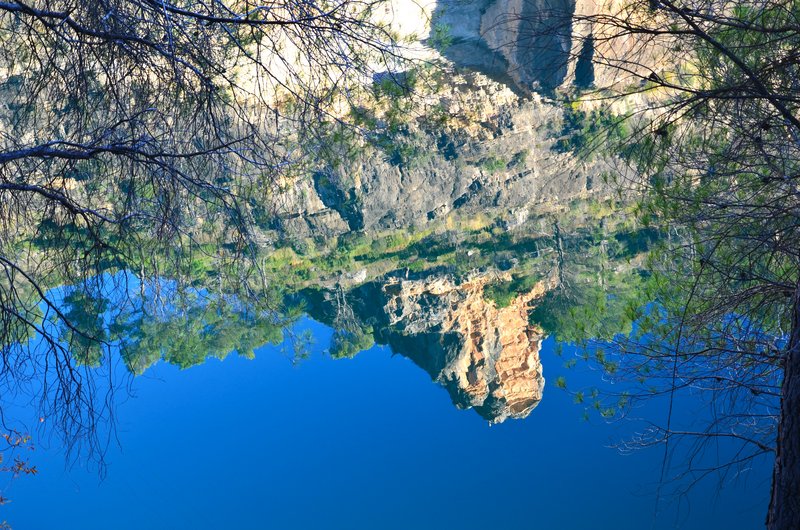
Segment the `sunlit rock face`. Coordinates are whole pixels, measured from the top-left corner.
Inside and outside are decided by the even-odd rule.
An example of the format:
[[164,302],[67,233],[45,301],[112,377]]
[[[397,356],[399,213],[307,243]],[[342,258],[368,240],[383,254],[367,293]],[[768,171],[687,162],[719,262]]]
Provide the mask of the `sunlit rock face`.
[[[613,191],[602,176],[623,170],[603,157],[577,157],[558,143],[576,127],[555,95],[579,89],[617,87],[625,92],[664,66],[660,54],[672,48],[660,38],[641,39],[612,25],[592,23],[593,15],[629,16],[626,0],[426,0],[419,2],[392,0],[386,4],[386,17],[393,20],[399,35],[414,39],[414,50],[425,48],[439,65],[443,83],[422,83],[414,89],[412,111],[403,113],[402,126],[380,145],[363,141],[343,160],[320,160],[314,170],[275,191],[270,227],[282,238],[334,237],[352,231],[372,232],[423,227],[448,219],[527,208],[533,210],[578,199],[607,197]],[[632,95],[618,102],[620,113],[630,114],[629,106],[640,107],[646,96]],[[373,102],[359,102],[361,110],[375,110]],[[584,101],[581,108],[587,110],[600,104]],[[632,20],[650,13],[631,12]],[[625,73],[613,65],[624,64]],[[439,45],[431,35],[440,34]],[[383,114],[375,123],[387,121]]]
[[[285,185],[275,194],[272,224],[279,234],[295,240],[322,235],[327,238],[358,230],[369,232],[423,227],[453,216],[467,216],[561,203],[575,199],[606,196],[610,191],[601,177],[611,169],[600,159],[584,160],[556,147],[564,131],[563,108],[548,97],[554,89],[572,84],[587,85],[596,73],[588,52],[581,54],[586,28],[570,23],[570,15],[590,9],[587,3],[564,0],[444,0],[419,4],[430,10],[431,24],[449,36],[450,44],[442,48],[441,74],[446,81],[427,94],[423,83],[414,95],[415,106],[383,149],[367,142],[333,165],[324,160],[300,182]],[[431,109],[437,109],[447,119],[431,121]],[[584,55],[588,58],[584,62],[569,59]],[[411,154],[397,157],[399,151]]]
[[389,319],[386,337],[394,350],[410,358],[447,389],[458,408],[473,408],[491,423],[499,423],[509,418],[525,418],[542,398],[544,380],[539,353],[543,336],[541,329],[528,323],[528,314],[532,302],[543,295],[549,286],[542,281],[530,292],[519,296],[506,307],[500,308],[483,296],[484,287],[495,275],[482,274],[456,284],[450,277],[420,280],[391,280],[382,287],[385,302],[384,309]]
[[609,169],[600,161],[579,160],[572,153],[556,152],[552,147],[557,141],[553,133],[561,128],[562,110],[537,96],[520,102],[509,89],[480,75],[472,76],[469,84],[464,76],[454,74],[453,84],[440,99],[441,108],[449,115],[469,114],[468,125],[421,131],[399,139],[420,154],[409,164],[398,164],[387,158],[386,152],[367,148],[346,165],[323,168],[309,176],[310,180],[293,190],[289,185],[275,200],[280,207],[275,214],[280,231],[291,238],[301,239],[322,234],[327,237],[358,230],[369,232],[420,227],[439,222],[450,215],[463,216],[505,212],[511,209],[556,204],[578,198],[606,195],[608,190],[600,176]]

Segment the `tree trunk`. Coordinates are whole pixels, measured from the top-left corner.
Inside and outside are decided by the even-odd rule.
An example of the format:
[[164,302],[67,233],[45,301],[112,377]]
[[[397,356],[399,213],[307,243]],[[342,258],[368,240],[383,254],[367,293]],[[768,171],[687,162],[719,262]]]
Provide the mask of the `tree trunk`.
[[565,289],[564,278],[564,255],[563,242],[559,225],[557,221],[554,224],[554,236],[556,240],[558,260],[558,278],[559,288],[563,294]]
[[767,519],[767,530],[800,530],[800,287],[794,293],[792,328],[785,361],[781,397],[781,405],[776,448],[776,456],[773,473],[771,498]]

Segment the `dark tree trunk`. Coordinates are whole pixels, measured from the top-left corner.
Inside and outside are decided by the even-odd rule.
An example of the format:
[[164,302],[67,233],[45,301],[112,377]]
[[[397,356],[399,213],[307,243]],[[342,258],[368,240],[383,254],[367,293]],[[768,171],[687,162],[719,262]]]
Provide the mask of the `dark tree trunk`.
[[800,288],[794,294],[792,328],[785,361],[781,400],[781,406],[776,449],[776,456],[773,474],[771,499],[767,519],[767,530],[800,530]]
[[558,224],[557,220],[554,224],[554,236],[556,240],[558,260],[558,278],[559,288],[562,292],[565,290],[564,277],[564,253],[563,242],[559,224]]

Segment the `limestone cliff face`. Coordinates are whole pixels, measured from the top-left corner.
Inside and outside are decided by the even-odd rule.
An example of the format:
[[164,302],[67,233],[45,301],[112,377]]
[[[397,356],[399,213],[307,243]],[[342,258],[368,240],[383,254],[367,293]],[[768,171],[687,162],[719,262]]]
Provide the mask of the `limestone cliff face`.
[[[610,37],[581,17],[602,13],[620,13],[625,0],[443,0],[421,4],[431,17],[431,24],[449,34],[453,42],[441,51],[446,61],[442,71],[448,82],[435,94],[416,94],[420,104],[402,130],[387,140],[415,154],[412,160],[396,161],[391,153],[367,144],[361,154],[343,164],[322,165],[303,183],[296,183],[276,200],[282,205],[277,214],[277,229],[290,237],[332,236],[352,230],[381,230],[423,225],[456,211],[466,215],[494,210],[509,211],[545,203],[557,203],[594,194],[606,195],[600,176],[609,169],[602,161],[587,162],[552,148],[561,131],[563,110],[559,103],[547,98],[557,90],[573,86],[626,84],[616,71],[594,58],[621,58],[642,48],[632,37]],[[425,114],[434,108],[449,120],[432,128]]]
[[412,359],[448,390],[458,408],[473,408],[491,423],[498,423],[510,418],[525,418],[542,399],[544,381],[539,353],[543,336],[541,330],[528,322],[530,304],[545,293],[548,286],[544,280],[530,292],[519,296],[508,307],[500,308],[484,298],[483,287],[494,277],[483,273],[459,284],[446,277],[422,280],[391,280],[383,286],[384,310],[388,318],[387,339],[394,350]]
[[562,116],[561,108],[536,95],[521,100],[507,87],[479,74],[453,74],[451,87],[437,96],[441,109],[459,123],[432,129],[416,123],[410,125],[412,132],[395,140],[412,148],[417,154],[409,163],[396,163],[382,150],[366,149],[351,162],[338,168],[324,167],[308,178],[309,182],[288,188],[277,200],[282,206],[279,212],[280,229],[291,237],[305,237],[321,234],[328,236],[352,230],[369,231],[422,226],[454,212],[466,215],[510,210],[545,203],[554,203],[608,192],[599,187],[601,173],[608,170],[600,161],[588,163],[570,154],[553,151]]

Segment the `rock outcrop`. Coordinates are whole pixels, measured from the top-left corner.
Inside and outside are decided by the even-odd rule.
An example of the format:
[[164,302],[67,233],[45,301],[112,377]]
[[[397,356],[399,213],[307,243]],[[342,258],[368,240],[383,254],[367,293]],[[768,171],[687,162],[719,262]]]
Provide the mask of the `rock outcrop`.
[[[440,0],[432,17],[440,24],[453,28],[454,43],[443,54],[458,65],[478,70],[510,84],[523,93],[534,91],[548,94],[560,89],[597,87],[610,87],[627,81],[620,78],[623,73],[614,63],[624,64],[626,70],[636,69],[639,62],[650,66],[641,70],[646,75],[658,66],[656,41],[644,42],[638,37],[611,24],[602,27],[596,24],[598,15],[615,16],[625,19],[641,16],[627,11],[625,0],[474,0],[466,4],[458,0]],[[471,23],[463,23],[467,13]]]
[[484,296],[485,287],[493,282],[510,281],[510,272],[474,272],[460,281],[447,275],[433,274],[419,279],[393,277],[364,284],[347,292],[311,290],[304,295],[305,307],[313,318],[333,326],[341,323],[343,314],[347,314],[350,328],[369,330],[376,343],[389,345],[393,352],[411,359],[447,390],[454,404],[461,409],[472,408],[491,424],[527,417],[541,400],[545,383],[539,354],[544,335],[542,329],[530,323],[528,317],[533,307],[553,286],[552,279],[544,278],[529,291],[519,295],[503,308]]
[[282,206],[278,214],[279,229],[290,237],[308,237],[315,234],[311,228],[322,223],[322,234],[329,236],[352,230],[374,231],[422,226],[455,212],[467,216],[479,213],[504,212],[544,203],[551,204],[608,192],[598,187],[601,174],[609,169],[600,161],[589,162],[553,148],[562,125],[562,109],[536,94],[521,100],[507,88],[480,74],[453,73],[451,87],[437,96],[438,104],[448,117],[466,116],[460,124],[431,128],[419,123],[411,123],[410,132],[392,139],[417,153],[412,160],[400,164],[379,149],[367,148],[346,165],[323,168],[309,176],[309,182],[288,190],[277,199]]
[[[558,90],[632,82],[618,77],[619,71],[608,65],[633,53],[650,53],[631,36],[609,36],[609,28],[593,27],[591,17],[598,13],[619,13],[624,7],[622,0],[444,0],[419,4],[418,9],[430,14],[431,33],[446,34],[448,43],[439,50],[445,60],[440,73],[446,80],[432,93],[415,93],[419,107],[406,114],[407,122],[389,128],[392,132],[375,145],[364,139],[361,152],[347,160],[321,166],[276,200],[283,204],[274,223],[279,232],[294,239],[320,235],[328,237],[354,230],[375,231],[424,225],[455,212],[466,215],[502,210],[506,212],[545,203],[559,203],[592,195],[608,195],[600,177],[610,169],[603,160],[586,161],[554,147],[565,132],[563,104],[548,98]],[[434,46],[430,34],[415,37]],[[432,109],[446,120],[428,119]],[[392,150],[414,153],[400,158]]]
[[447,389],[455,405],[461,408],[473,408],[491,423],[499,423],[509,418],[525,418],[541,400],[545,381],[539,356],[543,335],[541,330],[527,321],[531,303],[544,294],[549,285],[544,280],[529,292],[519,296],[508,306],[500,308],[483,296],[484,287],[495,275],[481,274],[458,284],[447,277],[418,280],[392,279],[382,287],[385,303],[383,308],[388,320],[385,336],[393,350],[410,358]]

